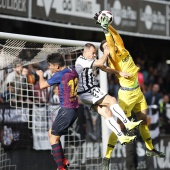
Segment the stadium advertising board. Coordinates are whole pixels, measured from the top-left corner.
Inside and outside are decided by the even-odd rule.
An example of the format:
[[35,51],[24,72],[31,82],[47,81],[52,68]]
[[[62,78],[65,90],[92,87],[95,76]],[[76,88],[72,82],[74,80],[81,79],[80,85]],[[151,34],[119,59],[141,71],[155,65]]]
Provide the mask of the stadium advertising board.
[[166,17],[166,6],[165,4],[161,4],[153,2],[145,1],[140,1],[139,10],[139,16],[138,21],[139,19],[139,24],[138,31],[141,33],[149,34],[160,35],[166,35],[166,22],[167,24]]
[[28,17],[29,5],[28,5],[29,0],[17,0],[19,1],[15,0],[16,1],[12,0],[0,0],[0,13],[3,14],[13,15],[23,17]]
[[99,11],[104,8],[104,1],[94,0],[93,1],[89,0],[59,0],[61,1],[55,0],[47,0],[49,1],[43,0],[35,0],[37,1],[32,1],[32,17],[35,18],[44,20],[49,21],[65,23],[69,23],[78,25],[95,26],[93,17],[95,13]]
[[164,36],[165,38],[169,38],[170,16],[170,6],[168,2],[164,2],[147,0],[109,0],[105,1],[97,0],[59,0],[20,0],[16,1],[12,0],[0,0],[0,17],[8,19],[9,14],[14,20],[21,20],[21,16],[24,20],[28,18],[30,22],[34,22],[52,24],[62,24],[62,26],[73,27],[79,29],[83,29],[83,26],[88,27],[92,29],[101,29],[95,22],[93,18],[94,14],[102,10],[110,10],[114,16],[112,24],[117,30],[127,33],[131,34],[132,33],[143,35],[143,34],[153,36]]
[[4,104],[0,104],[0,143],[2,144],[3,148],[7,149],[22,148],[26,148],[29,141],[30,135],[27,123],[29,115],[29,111],[27,108],[17,109],[10,107],[8,103],[2,103]]
[[113,15],[113,22],[112,24],[116,29],[124,31],[136,32],[138,27],[138,2],[137,4],[136,0],[113,0],[108,0],[108,5],[107,3],[108,10],[110,10]]
[[[32,114],[32,136],[28,127],[28,108],[18,109],[10,108],[10,110],[8,106],[0,106],[0,120],[1,124],[0,129],[0,142],[3,148],[7,149],[11,149],[15,156],[17,152],[20,148],[27,148],[26,155],[28,154],[28,146],[30,146],[30,141],[34,140],[33,141],[33,148],[36,150],[51,150],[51,146],[50,146],[46,128],[50,126],[58,113],[58,109],[56,109],[56,106],[48,106],[50,111],[51,112],[44,112],[45,108],[43,107],[38,108],[39,107],[34,106],[35,108]],[[101,168],[102,148],[102,142],[99,136],[101,137],[100,124],[100,117],[98,114],[92,113],[85,107],[82,106],[79,115],[84,115],[83,119],[78,120],[70,130],[70,137],[66,136],[61,142],[64,141],[63,146],[65,150],[65,154],[68,158],[71,164],[76,166],[77,168],[82,165],[86,165],[86,170],[97,169]],[[161,135],[159,142],[154,145],[156,149],[160,150],[166,154],[166,158],[148,157],[145,154],[145,147],[144,143],[139,136],[135,142],[126,146],[122,145],[118,142],[112,154],[110,168],[117,170],[126,170],[126,164],[128,163],[135,166],[137,170],[166,170],[170,168],[170,140],[169,142],[170,136],[168,135]],[[82,131],[81,127],[84,129],[86,126],[86,131]],[[32,150],[29,151],[30,155],[33,154]],[[48,154],[43,156],[48,158],[49,152]],[[50,116],[45,115],[50,113]],[[84,127],[84,122],[86,125]],[[82,112],[84,109],[84,113]]]

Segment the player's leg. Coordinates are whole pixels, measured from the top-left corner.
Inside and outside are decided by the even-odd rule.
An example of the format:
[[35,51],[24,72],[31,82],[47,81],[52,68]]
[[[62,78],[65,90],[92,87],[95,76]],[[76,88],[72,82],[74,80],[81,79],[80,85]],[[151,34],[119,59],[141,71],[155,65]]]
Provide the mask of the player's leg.
[[[102,170],[109,170],[109,165],[112,152],[117,142],[118,137],[117,136],[114,132],[112,132],[109,137],[107,148],[105,156],[103,159],[102,164]],[[115,104],[119,106],[117,103],[116,99],[115,98],[108,95],[103,99],[102,100],[102,101],[97,102],[99,103],[106,102],[107,107],[108,106],[110,105],[114,107]],[[116,110],[118,109],[117,113],[118,112],[123,112],[123,114],[125,117],[126,120],[127,118],[121,108],[117,108],[116,106]],[[119,124],[122,129],[124,128],[124,124],[118,119],[119,120]],[[126,121],[130,122],[129,120]],[[120,110],[122,111],[119,111]]]
[[139,126],[141,124],[142,120],[135,122],[131,122],[127,117],[125,114],[125,113],[122,109],[117,102],[116,98],[109,95],[106,95],[104,98],[97,102],[97,104],[106,106],[110,107],[111,112],[112,110],[113,115],[114,115],[122,121],[128,131],[130,131],[135,128]]
[[59,111],[57,116],[55,120],[52,125],[52,129],[49,132],[49,138],[52,149],[52,154],[56,163],[58,167],[58,170],[64,170],[69,163],[67,159],[65,158],[62,146],[60,141],[60,137],[65,134],[67,133],[69,127],[74,123],[77,118],[77,111],[73,109],[63,108],[62,107]]
[[132,142],[136,139],[136,136],[125,136],[123,132],[122,132],[120,127],[118,123],[115,120],[112,115],[112,114],[111,110],[107,107],[105,106],[93,105],[92,108],[102,116],[104,117],[106,124],[111,131],[113,131],[118,138],[119,140],[122,145],[125,144]]
[[[116,135],[114,135],[116,134],[112,132],[109,137],[109,138],[106,151],[105,157],[103,158],[102,165],[102,170],[109,170],[109,165],[111,157],[111,155],[114,149],[117,142],[117,138],[118,139]],[[123,131],[125,127],[123,123],[118,119],[117,118],[117,123],[118,123],[122,131]],[[132,136],[134,135],[129,135]]]
[[143,120],[142,124],[139,126],[140,134],[144,142],[147,149],[146,151],[146,155],[149,156],[155,156],[163,158],[165,157],[165,154],[156,150],[153,145],[152,142],[152,141],[149,129],[147,123],[147,110],[143,110],[143,111],[136,113],[138,120]]
[[116,143],[117,143],[117,139],[118,139],[114,132],[112,132],[109,137],[107,147],[106,153],[105,157],[110,159],[111,157],[112,152],[115,147]]
[[50,135],[51,131],[50,129],[49,135],[50,133],[49,138],[50,144],[52,148],[52,154],[55,161],[57,165],[59,170],[62,169],[64,169],[64,166],[62,161],[63,159],[63,155],[64,155],[60,140],[60,136],[56,136],[51,134]]
[[154,146],[153,146],[151,137],[149,129],[147,123],[147,112],[148,112],[147,108],[147,104],[144,96],[142,92],[140,91],[142,90],[139,90],[138,95],[138,100],[136,101],[136,105],[134,107],[134,112],[135,112],[138,119],[139,120],[143,120],[143,121],[139,128],[140,132],[140,134],[142,138],[145,143],[146,149],[147,147],[146,153],[148,156],[152,156],[165,157],[165,154],[161,152],[155,150]]
[[117,142],[118,137],[116,135],[114,132],[112,132],[109,137],[107,147],[105,156],[102,161],[102,170],[109,170],[110,159],[111,157],[112,152],[114,149]]
[[[95,105],[94,104],[101,100],[102,102],[103,98],[107,95],[105,92],[102,92],[100,95],[100,91],[101,93],[100,89],[96,89],[95,91],[95,95],[92,93],[84,93],[79,95],[79,99],[86,105],[90,108],[92,108],[102,116],[105,118],[106,122],[110,122],[110,124],[113,124],[113,126],[108,126],[111,130],[116,132],[117,133],[121,133],[120,128],[117,124],[113,117],[111,110],[107,107]],[[117,138],[117,135],[113,132],[112,132],[109,138],[108,143],[107,151],[106,153],[107,157],[111,157],[111,154],[113,149],[116,144],[118,136]],[[106,158],[104,158],[103,161],[103,170],[109,170],[109,165],[110,159]],[[129,137],[123,136],[124,138],[124,140],[121,140],[121,143],[128,143],[133,140],[134,137]],[[106,123],[108,125],[109,123]],[[116,128],[113,127],[116,126]],[[92,89],[91,91],[93,91]]]
[[[112,132],[109,137],[109,138],[106,151],[105,157],[103,158],[102,165],[102,170],[109,170],[109,165],[111,157],[111,155],[114,149],[117,142],[117,138],[118,139],[114,132]],[[123,130],[125,127],[123,123],[118,119],[117,118],[117,123],[118,123],[122,131],[123,131]],[[132,134],[131,136],[133,136]]]

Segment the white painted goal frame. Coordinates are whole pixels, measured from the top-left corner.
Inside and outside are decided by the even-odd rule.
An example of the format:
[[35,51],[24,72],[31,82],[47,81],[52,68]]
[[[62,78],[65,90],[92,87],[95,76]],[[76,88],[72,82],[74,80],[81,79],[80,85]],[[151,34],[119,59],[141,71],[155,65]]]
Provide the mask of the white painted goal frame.
[[[39,43],[52,43],[67,46],[72,46],[70,47],[77,46],[83,46],[87,43],[89,43],[86,41],[82,41],[72,40],[64,39],[50,38],[46,37],[32,36],[27,35],[17,34],[10,33],[0,32],[0,38],[3,39],[9,39],[25,41]],[[102,137],[103,155],[104,155],[106,150],[109,134],[109,130],[106,125],[103,117],[102,119]],[[108,90],[107,80],[107,76],[106,73],[100,70],[99,74],[100,80],[100,86],[103,90],[107,92]],[[94,44],[98,50],[99,57],[103,56],[102,55],[102,53],[99,48],[100,44],[100,42],[90,42]]]

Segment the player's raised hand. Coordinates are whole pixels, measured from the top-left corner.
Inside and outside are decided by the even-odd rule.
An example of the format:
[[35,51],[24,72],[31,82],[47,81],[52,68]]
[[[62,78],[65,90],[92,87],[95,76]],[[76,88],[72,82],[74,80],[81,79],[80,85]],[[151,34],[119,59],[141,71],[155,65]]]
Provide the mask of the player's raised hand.
[[37,70],[36,73],[39,77],[43,77],[44,74],[42,70]]
[[105,55],[109,56],[110,54],[108,46],[107,45],[103,47],[103,51],[104,55]]
[[96,20],[96,24],[102,25],[100,26],[103,28],[104,32],[108,32],[108,26],[110,19],[107,15],[102,14],[102,12],[101,10],[98,14],[97,12],[93,18]]
[[96,20],[96,24],[100,24],[98,20],[99,15],[101,12],[100,10],[98,14],[97,12],[93,18]]

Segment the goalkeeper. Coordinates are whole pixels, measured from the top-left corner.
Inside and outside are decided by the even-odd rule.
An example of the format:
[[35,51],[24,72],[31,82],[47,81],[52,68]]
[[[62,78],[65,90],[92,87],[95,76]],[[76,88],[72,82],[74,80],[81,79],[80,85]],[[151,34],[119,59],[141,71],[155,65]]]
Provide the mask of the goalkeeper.
[[[146,155],[149,156],[156,156],[161,158],[165,158],[165,154],[156,150],[153,145],[149,130],[147,124],[147,104],[144,96],[139,86],[138,81],[138,73],[139,69],[135,64],[128,50],[124,47],[124,43],[122,39],[118,33],[112,26],[108,24],[110,18],[106,17],[107,16],[102,17],[100,21],[98,21],[98,15],[100,14],[96,14],[94,17],[101,26],[102,27],[105,34],[106,40],[102,41],[100,47],[100,48],[102,52],[105,47],[108,47],[110,52],[110,56],[107,61],[108,62],[108,66],[119,71],[129,73],[131,76],[128,78],[120,77],[117,73],[116,75],[119,80],[120,86],[120,88],[118,92],[118,101],[120,106],[124,111],[129,118],[131,114],[132,109],[136,114],[136,115],[139,120],[143,120],[142,124],[139,127],[140,134],[145,144],[146,148]],[[111,154],[116,144],[117,140],[117,136],[112,132],[109,137],[107,149],[106,154],[103,160],[103,169],[101,170],[109,170],[109,164],[111,156]],[[121,127],[123,127],[123,126],[119,120],[117,121],[119,122]]]

